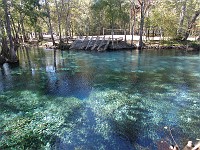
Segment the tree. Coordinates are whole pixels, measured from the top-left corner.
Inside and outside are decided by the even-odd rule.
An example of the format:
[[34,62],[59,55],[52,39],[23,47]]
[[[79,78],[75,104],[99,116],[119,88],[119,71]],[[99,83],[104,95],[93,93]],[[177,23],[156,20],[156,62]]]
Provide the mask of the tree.
[[180,39],[183,35],[182,36],[183,32],[183,26],[186,12],[187,0],[183,0],[181,10],[180,17],[179,26],[177,32],[177,37],[179,38],[180,36]]
[[48,20],[48,24],[51,36],[52,42],[53,42],[53,46],[57,45],[55,43],[55,41],[53,35],[53,31],[52,27],[51,18],[50,11],[49,4],[48,0],[45,0],[45,4],[47,13]]
[[131,45],[133,45],[133,40],[134,30],[136,22],[136,15],[137,11],[136,7],[135,0],[130,0],[130,33],[132,36],[131,41]]
[[189,36],[191,30],[193,26],[193,25],[197,19],[200,14],[200,9],[196,11],[192,17],[191,21],[188,23],[188,28],[187,29],[184,37],[183,40],[187,40],[187,39]]
[[151,5],[152,1],[148,0],[144,1],[146,0],[138,0],[138,1],[140,5],[140,14],[141,12],[140,19],[140,33],[139,31],[140,36],[139,40],[139,44],[138,48],[141,49],[142,49],[143,45],[143,39],[142,39],[144,27],[145,14],[146,14]]
[[141,49],[142,49],[143,45],[143,39],[142,38],[143,34],[144,20],[144,16],[145,18],[144,14],[145,16],[144,12],[145,14],[144,9],[145,5],[144,0],[140,1],[139,1],[141,9],[141,14],[140,18],[141,16],[140,23],[140,30],[139,34],[140,32],[139,44],[138,48]]
[[59,38],[60,44],[62,40],[61,35],[62,37],[61,32],[61,14],[59,10],[57,0],[55,0],[56,10],[57,15],[58,19],[58,26],[59,34]]
[[36,39],[37,37],[37,33],[40,32],[41,28],[38,24],[38,20],[41,16],[42,19],[43,15],[41,11],[40,12],[40,7],[39,0],[15,0],[17,1],[12,1],[13,9],[15,10],[12,14],[16,16],[14,21],[19,23],[18,24],[18,32],[23,35],[23,42],[28,40],[27,32],[31,33],[33,28],[35,35]]
[[[14,63],[18,62],[18,58],[17,57],[14,49],[13,38],[11,32],[11,28],[10,15],[9,11],[8,4],[7,0],[3,0],[2,3],[3,1],[3,6],[5,15],[6,29],[8,39],[9,39],[9,52],[7,58],[9,62]],[[8,46],[3,46],[7,48]],[[6,44],[8,43],[4,43],[2,44]]]
[[115,28],[126,29],[128,26],[130,20],[129,15],[129,10],[127,9],[129,4],[128,1],[116,0],[101,0],[97,1],[94,1],[91,7],[91,8],[93,11],[93,15],[95,15],[91,18],[99,18],[97,19],[93,20],[97,22],[93,23],[96,27],[93,28],[100,29],[107,28],[111,29],[112,39],[112,46],[114,41],[113,40],[114,30]]
[[174,9],[173,11],[171,7],[175,8],[174,7],[174,4],[172,5],[166,1],[160,1],[156,3],[155,3],[151,10],[149,14],[148,21],[145,22],[149,24],[147,25],[153,27],[156,31],[156,32],[161,34],[161,36],[170,37],[175,38],[177,34],[178,22],[178,17]]
[[0,57],[0,64],[3,64],[6,60],[7,59],[4,59],[9,57],[8,53],[9,55],[9,50],[8,46],[6,33],[5,33],[3,21],[0,19],[0,23],[1,35],[1,39],[2,37],[1,41],[2,43]]

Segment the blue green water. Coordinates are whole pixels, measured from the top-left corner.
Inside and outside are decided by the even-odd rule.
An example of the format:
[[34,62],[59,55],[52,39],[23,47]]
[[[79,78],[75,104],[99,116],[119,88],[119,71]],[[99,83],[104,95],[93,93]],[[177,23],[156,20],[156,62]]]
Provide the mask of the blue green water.
[[0,69],[0,149],[47,149],[70,150],[119,150],[157,149],[157,143],[162,140],[166,141],[170,144],[174,144],[173,140],[169,133],[169,128],[178,145],[183,145],[188,139],[193,140],[200,137],[200,109],[199,105],[200,97],[200,57],[199,52],[191,53],[172,50],[165,50],[159,51],[151,50],[139,52],[137,51],[123,51],[99,53],[97,52],[63,51],[46,50],[35,48],[22,48],[17,52],[20,59],[19,66],[11,66],[4,64]]

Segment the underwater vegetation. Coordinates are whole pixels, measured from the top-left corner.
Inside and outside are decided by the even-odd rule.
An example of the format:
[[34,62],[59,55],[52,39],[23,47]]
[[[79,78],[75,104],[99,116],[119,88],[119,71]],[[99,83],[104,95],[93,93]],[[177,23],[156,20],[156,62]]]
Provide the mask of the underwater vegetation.
[[151,148],[155,149],[157,141],[162,138],[170,138],[164,130],[165,125],[173,128],[173,134],[175,138],[183,136],[188,138],[192,135],[199,136],[199,125],[200,119],[197,114],[199,114],[200,110],[197,105],[199,96],[197,93],[190,95],[179,95],[181,98],[174,99],[172,104],[172,99],[177,96],[172,92],[161,93],[157,92],[145,95],[137,93],[132,93],[132,94],[115,90],[107,89],[103,91],[93,90],[87,99],[82,100],[72,97],[68,97],[68,98],[43,95],[39,93],[26,90],[27,91],[13,91],[5,92],[0,95],[0,149],[85,149],[114,149],[127,149]]
[[120,136],[130,143],[132,143],[137,137],[138,131],[141,127],[141,121],[145,116],[145,110],[142,105],[138,105],[139,101],[134,101],[128,94],[114,90],[103,91],[105,92],[96,91],[92,92],[87,101],[84,101],[74,98],[49,97],[40,95],[41,94],[29,91],[11,92],[6,92],[0,96],[1,109],[1,113],[0,117],[1,121],[0,128],[0,149],[12,148],[17,149],[29,149],[59,148],[61,144],[68,147],[81,147],[81,145],[88,148],[87,145],[91,144],[91,139],[87,138],[87,137],[91,136],[91,132],[96,137],[97,147],[102,147],[103,149],[107,149],[102,141],[106,141],[110,142],[111,147],[119,147],[119,143],[117,144],[114,136]]
[[0,127],[0,149],[12,148],[13,149],[39,149],[39,148],[43,149],[51,143],[48,142],[53,142],[53,137],[57,135],[60,129],[61,125],[65,124],[67,119],[78,109],[79,109],[81,105],[80,101],[74,98],[55,98],[51,97],[51,98],[45,96],[41,96],[37,93],[34,93],[30,91],[23,91],[15,93],[7,92],[0,96],[1,110],[0,108],[1,113],[0,118],[1,122]]
[[141,100],[137,97],[132,97],[128,94],[124,92],[120,92],[116,90],[108,90],[106,91],[100,92],[95,92],[90,95],[88,103],[91,105],[92,110],[96,115],[97,116],[104,119],[105,120],[109,120],[111,127],[114,131],[115,133],[120,135],[122,136],[131,142],[135,141],[138,135],[139,131],[142,127],[142,125],[143,125],[141,121],[147,119],[147,112],[149,112],[145,109],[144,105]]

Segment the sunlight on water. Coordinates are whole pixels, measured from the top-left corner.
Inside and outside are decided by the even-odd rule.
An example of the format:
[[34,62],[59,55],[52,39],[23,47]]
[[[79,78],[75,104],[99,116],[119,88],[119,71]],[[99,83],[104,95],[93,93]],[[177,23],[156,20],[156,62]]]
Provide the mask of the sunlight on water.
[[173,135],[180,145],[188,139],[194,140],[200,136],[199,128],[200,124],[200,109],[198,104],[200,99],[200,62],[199,55],[195,54],[180,53],[179,51],[145,51],[141,53],[134,51],[124,51],[102,53],[90,52],[70,52],[48,50],[48,51],[32,49],[25,50],[23,48],[19,51],[20,63],[20,67],[12,67],[6,64],[0,68],[0,149],[67,149],[65,150],[74,149],[88,150],[99,149],[112,150],[119,149],[127,150],[148,149],[157,149],[157,142],[162,139],[173,142],[168,131],[163,127],[171,127]]

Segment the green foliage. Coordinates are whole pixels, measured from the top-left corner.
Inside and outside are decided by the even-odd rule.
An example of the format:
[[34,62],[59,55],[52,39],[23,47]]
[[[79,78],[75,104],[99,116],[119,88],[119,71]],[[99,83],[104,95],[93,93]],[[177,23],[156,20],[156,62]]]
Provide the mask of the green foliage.
[[[91,15],[95,16],[92,18],[97,18],[99,19],[95,21],[97,21],[105,23],[102,26],[105,28],[112,28],[112,26],[115,28],[126,28],[129,22],[129,10],[127,9],[129,5],[127,1],[115,0],[100,0],[95,2],[94,2],[91,7],[93,14]],[[96,23],[94,23],[94,25],[99,25]],[[96,20],[92,20],[94,21]],[[102,15],[99,15],[100,14]]]
[[[184,1],[166,0],[161,0],[154,5],[151,10],[150,13],[148,20],[146,22],[148,27],[149,25],[151,26],[159,28],[163,30],[164,32],[164,36],[167,37],[177,38],[177,32],[179,25],[181,11],[184,4]],[[193,15],[198,9],[200,5],[199,6],[199,1],[195,0],[187,0],[186,7],[186,12],[184,18],[183,26],[181,28],[182,34],[183,36],[188,27],[188,23],[190,22]]]
[[177,17],[175,13],[169,9],[165,3],[159,3],[157,7],[157,5],[152,9],[149,17],[146,21],[147,26],[151,26],[152,27],[157,28],[163,32],[164,32],[164,36],[169,37],[174,37],[176,36],[177,26],[178,28],[176,21],[177,23]]

